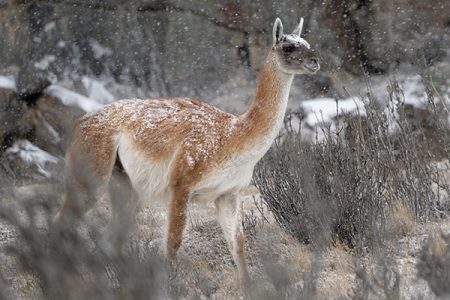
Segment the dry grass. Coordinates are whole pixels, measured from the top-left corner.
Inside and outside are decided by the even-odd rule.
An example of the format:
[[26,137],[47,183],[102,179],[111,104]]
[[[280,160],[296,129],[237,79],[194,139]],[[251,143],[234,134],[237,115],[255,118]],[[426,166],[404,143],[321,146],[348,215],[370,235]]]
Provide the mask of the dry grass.
[[324,268],[323,271],[324,275],[322,275],[318,285],[319,285],[317,298],[321,299],[340,298],[338,297],[348,298],[352,296],[355,282],[355,271],[356,259],[345,245],[338,243],[337,244],[327,249],[326,254],[323,259]]
[[398,239],[412,234],[416,225],[414,215],[410,207],[402,204],[401,202],[397,202],[393,204],[390,212],[386,213],[386,232],[393,238]]

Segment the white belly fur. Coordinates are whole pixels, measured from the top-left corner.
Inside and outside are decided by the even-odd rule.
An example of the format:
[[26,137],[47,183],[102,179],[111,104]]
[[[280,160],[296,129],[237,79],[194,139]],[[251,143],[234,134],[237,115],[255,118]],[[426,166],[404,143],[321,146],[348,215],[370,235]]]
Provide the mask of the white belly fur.
[[171,159],[158,162],[150,160],[142,154],[134,147],[130,137],[123,135],[119,138],[118,154],[125,171],[129,177],[133,187],[138,194],[141,201],[166,201],[169,194],[168,188],[169,180],[169,170]]
[[193,192],[193,197],[199,200],[213,201],[220,195],[224,193],[231,193],[239,191],[239,190],[248,186],[251,180],[253,172],[254,163],[245,162],[238,158],[220,168],[215,170],[196,185]]
[[[133,187],[137,192],[141,201],[162,201],[167,203],[170,199],[169,180],[169,175],[172,158],[167,160],[158,162],[150,160],[141,153],[134,147],[130,137],[122,134],[119,138],[118,154],[126,172],[130,178]],[[263,154],[258,152],[265,152],[267,145],[261,144],[257,145],[256,149],[245,155],[241,155],[214,170],[193,187],[191,191],[191,198],[197,200],[214,201],[216,197],[224,193],[235,192],[248,186],[252,178],[253,173],[253,169],[256,163]]]

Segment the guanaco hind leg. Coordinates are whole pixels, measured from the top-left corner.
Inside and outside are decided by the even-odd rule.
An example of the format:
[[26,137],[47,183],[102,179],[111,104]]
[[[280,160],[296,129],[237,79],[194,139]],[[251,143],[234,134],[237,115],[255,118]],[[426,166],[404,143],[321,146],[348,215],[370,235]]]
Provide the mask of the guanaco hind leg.
[[169,205],[167,230],[168,230],[166,240],[165,256],[170,260],[174,259],[176,255],[178,250],[181,245],[183,233],[186,221],[186,208],[189,192],[182,188],[174,188],[171,201]]
[[121,167],[120,161],[118,158],[109,185],[109,196],[111,204],[111,210],[112,214],[109,226],[108,227],[108,238],[112,243],[115,249],[119,249],[120,250],[126,241],[135,224],[137,210],[139,202],[137,193],[133,188],[129,177],[125,171]]
[[112,139],[106,143],[107,149],[102,149],[82,147],[76,144],[72,145],[66,156],[66,166],[65,189],[64,202],[62,207],[56,218],[56,226],[61,225],[67,225],[67,223],[83,217],[85,213],[89,210],[106,191],[112,171],[116,157],[115,147]]

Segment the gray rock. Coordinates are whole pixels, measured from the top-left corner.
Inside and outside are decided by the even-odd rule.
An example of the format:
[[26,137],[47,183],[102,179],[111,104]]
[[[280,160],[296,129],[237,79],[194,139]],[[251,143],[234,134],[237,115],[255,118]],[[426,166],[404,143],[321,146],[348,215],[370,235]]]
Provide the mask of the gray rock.
[[24,102],[27,106],[31,107],[35,105],[45,89],[50,85],[49,79],[36,70],[30,66],[26,66],[29,68],[23,68],[19,71],[17,81],[17,90],[19,99]]
[[16,139],[25,138],[32,133],[32,127],[30,123],[24,120],[24,116],[26,111],[26,105],[18,99],[18,95],[13,91],[0,88],[0,155],[7,148],[11,146]]
[[78,108],[67,106],[63,104],[59,99],[47,95],[43,95],[38,98],[33,106],[29,106],[24,103],[15,92],[5,89],[0,89],[0,130],[0,155],[17,141],[23,139],[28,140],[40,148],[54,155],[63,156],[69,141],[73,125],[75,119],[81,116],[84,112]]

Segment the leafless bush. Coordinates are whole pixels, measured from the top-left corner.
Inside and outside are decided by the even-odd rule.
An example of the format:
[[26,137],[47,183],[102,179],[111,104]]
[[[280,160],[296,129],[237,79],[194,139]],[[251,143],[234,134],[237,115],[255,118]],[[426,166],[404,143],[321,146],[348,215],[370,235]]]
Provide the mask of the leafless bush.
[[265,223],[270,223],[266,216],[267,212],[267,208],[265,207],[264,202],[260,197],[256,195],[252,195],[252,199],[254,207],[247,210],[244,216],[243,223],[243,227],[246,235],[250,235],[255,236],[258,228],[262,228]]
[[441,118],[433,98],[430,95],[428,108],[422,112],[426,117],[420,121],[411,117],[411,107],[406,105],[402,91],[395,81],[388,86],[390,97],[388,108],[384,108],[368,94],[365,99],[365,115],[343,115],[336,122],[336,128],[332,130],[330,125],[321,127],[324,138],[313,143],[304,142],[301,138],[301,132],[297,132],[288,126],[282,140],[276,143],[255,169],[254,180],[268,206],[272,211],[278,223],[300,240],[320,244],[329,241],[335,237],[351,246],[360,249],[377,245],[386,238],[386,218],[399,203],[411,209],[416,220],[423,221],[430,217],[434,212],[442,213],[442,190],[449,190],[448,185],[440,180],[440,172],[433,160],[449,157],[450,134],[447,120]]
[[[98,226],[91,223],[83,222],[81,228],[75,225],[79,222],[70,222],[73,226],[67,226],[56,228],[52,228],[56,204],[52,199],[38,199],[21,203],[20,199],[16,199],[16,205],[1,206],[0,213],[0,222],[9,224],[17,234],[18,238],[1,250],[7,255],[15,259],[19,266],[16,273],[30,274],[38,281],[42,298],[51,299],[156,299],[167,297],[169,279],[169,273],[163,260],[149,248],[144,258],[139,254],[143,250],[130,246],[122,250],[114,248],[112,243],[101,234]],[[4,296],[11,292],[0,285],[0,295]],[[49,235],[49,228],[53,229]]]

